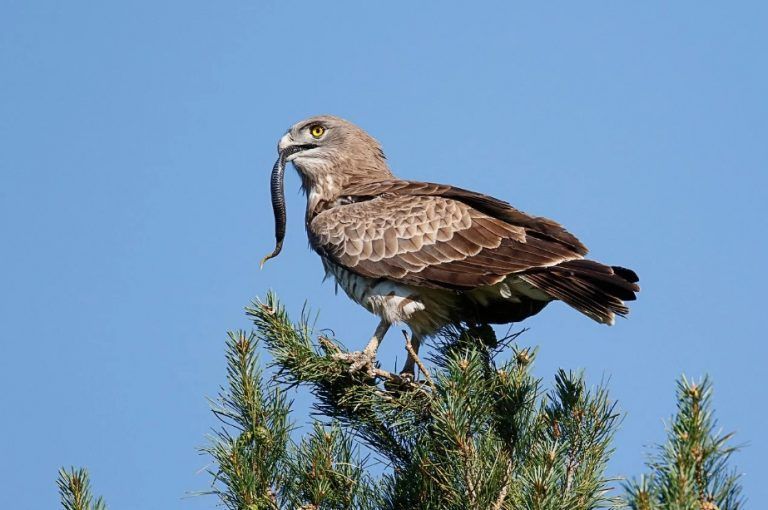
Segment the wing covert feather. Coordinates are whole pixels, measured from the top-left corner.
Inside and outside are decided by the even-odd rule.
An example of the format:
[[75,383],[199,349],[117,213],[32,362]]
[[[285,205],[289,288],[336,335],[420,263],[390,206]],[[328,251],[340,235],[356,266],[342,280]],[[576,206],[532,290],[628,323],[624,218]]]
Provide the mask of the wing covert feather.
[[473,208],[486,214],[490,217],[498,219],[507,224],[521,226],[525,228],[529,235],[543,239],[567,245],[575,252],[583,256],[587,254],[587,248],[573,235],[556,222],[547,218],[529,215],[515,208],[508,203],[490,196],[449,185],[396,179],[368,182],[346,187],[343,195],[351,197],[375,197],[386,193],[398,196],[430,196],[450,198],[466,204]]
[[[444,196],[410,194],[400,195],[387,193],[370,199],[333,207],[317,214],[308,225],[312,247],[322,255],[353,272],[370,278],[385,278],[407,284],[452,289],[466,289],[497,283],[510,274],[551,265],[582,257],[570,244],[548,239],[546,235],[530,235],[527,228],[490,215],[462,201]],[[431,189],[424,182],[419,189]]]

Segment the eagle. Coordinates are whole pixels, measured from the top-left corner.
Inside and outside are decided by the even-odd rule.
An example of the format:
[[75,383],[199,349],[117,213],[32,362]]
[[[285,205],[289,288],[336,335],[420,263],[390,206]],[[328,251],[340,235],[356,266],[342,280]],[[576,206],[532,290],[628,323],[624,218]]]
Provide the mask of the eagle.
[[[320,256],[325,272],[353,300],[381,319],[364,351],[345,354],[351,370],[372,369],[379,344],[392,324],[405,323],[410,329],[414,354],[422,341],[449,325],[504,324],[518,322],[540,312],[550,301],[559,300],[599,323],[612,325],[616,317],[629,313],[625,301],[634,300],[639,289],[637,274],[632,270],[586,259],[587,247],[557,222],[524,213],[498,198],[450,185],[399,179],[391,172],[380,143],[357,125],[332,115],[310,117],[291,126],[278,142],[278,157],[271,175],[272,206],[275,217],[276,243],[274,251],[263,259],[261,264],[280,253],[285,233],[286,216],[283,184],[286,163],[291,162],[300,176],[307,201],[305,224],[311,248]],[[413,375],[415,359],[409,356],[400,373]]]

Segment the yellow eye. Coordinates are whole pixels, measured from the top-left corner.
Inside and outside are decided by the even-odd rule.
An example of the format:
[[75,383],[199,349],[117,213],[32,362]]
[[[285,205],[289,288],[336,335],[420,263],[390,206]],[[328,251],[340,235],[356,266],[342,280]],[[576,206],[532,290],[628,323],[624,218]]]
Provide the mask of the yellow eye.
[[325,128],[323,126],[319,125],[315,125],[310,127],[310,133],[313,137],[317,139],[321,137],[324,133],[325,132]]

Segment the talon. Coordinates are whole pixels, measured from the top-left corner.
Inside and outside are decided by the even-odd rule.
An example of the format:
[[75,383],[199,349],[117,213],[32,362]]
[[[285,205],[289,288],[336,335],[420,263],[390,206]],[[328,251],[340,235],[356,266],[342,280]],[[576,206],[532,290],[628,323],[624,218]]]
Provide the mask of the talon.
[[399,375],[403,382],[407,384],[414,383],[416,382],[416,379],[414,373],[405,371],[399,373]]
[[412,358],[411,359],[410,355],[405,364],[399,374],[403,378],[408,378],[412,381],[415,380],[415,364]]
[[344,353],[337,353],[332,356],[335,359],[349,364],[348,372],[351,374],[363,371],[370,376],[373,377],[373,369],[376,361],[375,356],[365,352],[366,351],[354,351],[356,352]]

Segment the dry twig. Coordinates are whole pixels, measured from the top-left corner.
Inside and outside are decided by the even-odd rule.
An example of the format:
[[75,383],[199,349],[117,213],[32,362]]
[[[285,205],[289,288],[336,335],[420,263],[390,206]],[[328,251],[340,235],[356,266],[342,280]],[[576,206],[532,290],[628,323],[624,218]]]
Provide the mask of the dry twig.
[[404,329],[402,332],[404,336],[405,340],[405,344],[406,350],[415,362],[421,372],[424,376],[431,388],[433,389],[435,388],[435,384],[430,374],[418,356],[413,348],[410,337]]

